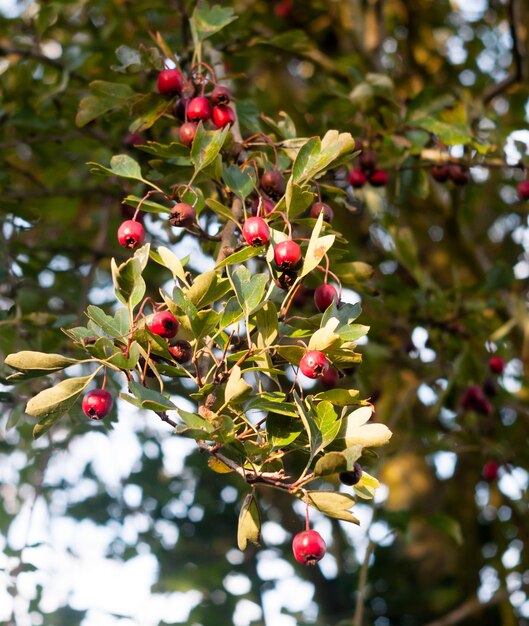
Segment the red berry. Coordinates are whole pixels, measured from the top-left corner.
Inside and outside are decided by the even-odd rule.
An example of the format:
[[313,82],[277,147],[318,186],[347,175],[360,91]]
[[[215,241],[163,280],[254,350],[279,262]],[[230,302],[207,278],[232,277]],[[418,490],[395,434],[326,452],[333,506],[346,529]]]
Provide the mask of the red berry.
[[122,223],[117,231],[118,241],[124,247],[132,249],[136,248],[143,243],[145,236],[145,230],[140,222],[133,220],[127,220]]
[[186,122],[180,127],[179,132],[179,136],[181,143],[189,147],[192,145],[197,129],[197,124],[193,122]]
[[338,302],[338,294],[336,290],[332,285],[325,283],[316,288],[314,295],[314,301],[317,308],[320,312],[326,311],[329,306],[334,302]]
[[331,389],[336,388],[339,378],[338,372],[335,367],[330,367],[322,378],[321,381],[324,387]]
[[283,19],[288,17],[292,11],[292,4],[291,0],[282,0],[276,4],[274,8],[274,12],[276,16]]
[[242,233],[247,243],[254,247],[258,247],[262,245],[266,245],[270,239],[270,230],[266,222],[260,217],[250,217],[245,222],[242,229]]
[[322,211],[324,212],[323,220],[329,223],[332,222],[334,215],[333,211],[329,205],[325,203],[321,202],[316,202],[311,206],[310,215],[312,218],[317,219]]
[[172,338],[178,333],[179,323],[175,316],[169,311],[161,311],[154,314],[148,318],[147,323],[148,328],[152,333],[165,338]]
[[318,561],[322,559],[326,552],[326,546],[325,542],[319,533],[313,529],[296,534],[293,539],[292,546],[294,556],[297,561],[303,564],[310,565],[315,565]]
[[353,188],[362,188],[367,182],[367,177],[363,170],[359,168],[356,168],[350,171],[349,177],[349,181]]
[[327,358],[323,352],[315,350],[308,350],[301,359],[299,365],[302,373],[309,378],[315,379],[323,377],[329,369],[330,365]]
[[491,372],[499,375],[503,373],[505,367],[505,363],[503,359],[498,356],[491,356],[488,362],[488,365]]
[[82,402],[82,409],[86,416],[91,419],[100,420],[107,416],[111,411],[113,404],[113,399],[110,393],[104,389],[95,389],[84,395]]
[[487,399],[483,390],[479,385],[472,385],[465,390],[461,396],[460,403],[463,409],[467,411],[474,411],[486,415],[491,415],[493,411],[493,408],[489,400]]
[[213,108],[212,117],[213,124],[218,128],[222,128],[228,125],[233,125],[235,122],[235,114],[232,108],[226,105],[218,105]]
[[362,476],[363,472],[362,468],[359,463],[354,462],[353,471],[348,471],[339,473],[339,480],[344,484],[350,486],[356,485],[360,480]]
[[430,172],[432,177],[438,182],[446,182],[448,179],[450,174],[449,165],[433,165]]
[[483,478],[487,481],[490,482],[497,480],[498,476],[499,465],[494,461],[489,461],[483,466],[482,473]]
[[269,197],[276,198],[281,197],[285,191],[285,180],[282,174],[277,169],[273,169],[266,172],[262,175],[260,183],[262,188]]
[[283,270],[287,270],[295,268],[301,260],[301,249],[298,243],[291,240],[287,240],[277,244],[274,249],[274,260],[279,269]]
[[216,85],[213,90],[209,96],[211,101],[216,105],[227,105],[231,101],[232,97],[230,90],[226,87],[221,85]]
[[188,341],[184,340],[177,340],[170,346],[169,346],[168,350],[175,360],[180,364],[186,363],[190,361],[193,355],[193,349],[191,345]]
[[387,185],[389,180],[388,174],[385,170],[379,169],[375,169],[373,173],[369,175],[369,182],[372,186],[377,187],[382,187]]
[[144,140],[141,134],[137,133],[129,133],[122,137],[122,144],[127,147],[133,147],[140,144],[144,143]]
[[169,216],[169,221],[172,226],[181,227],[189,226],[196,221],[196,211],[192,206],[185,202],[181,202],[174,205]]
[[376,168],[377,160],[377,156],[374,151],[364,150],[359,156],[359,160],[360,166],[362,170],[368,173],[372,171]]
[[467,169],[461,166],[456,164],[457,165],[450,165],[448,169],[449,169],[449,176],[453,183],[459,186],[465,186],[469,181],[469,174]]
[[529,180],[524,180],[519,183],[517,188],[520,199],[524,200],[528,200],[529,198]]
[[261,214],[268,215],[273,212],[275,207],[275,203],[271,200],[267,198],[261,196],[258,198],[253,200],[251,207],[252,214],[257,215]]
[[160,94],[165,94],[180,93],[184,86],[185,80],[179,69],[165,69],[160,72],[157,81],[157,89]]
[[189,120],[194,121],[206,121],[211,117],[212,113],[212,107],[209,99],[203,96],[199,96],[201,97],[196,97],[191,100],[190,101],[187,108],[187,115]]

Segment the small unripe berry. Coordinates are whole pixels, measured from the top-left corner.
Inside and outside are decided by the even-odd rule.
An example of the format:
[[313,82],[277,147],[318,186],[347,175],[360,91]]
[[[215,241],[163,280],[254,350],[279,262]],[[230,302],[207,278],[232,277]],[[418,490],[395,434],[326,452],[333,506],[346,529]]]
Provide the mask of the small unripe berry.
[[359,168],[354,168],[349,174],[349,182],[353,188],[362,188],[367,182],[367,177],[363,170]]
[[160,72],[157,81],[157,89],[160,94],[165,94],[180,93],[184,86],[185,80],[179,69],[165,69]]
[[455,164],[449,166],[449,176],[453,183],[459,186],[465,186],[469,181],[469,174],[467,169],[459,165]]
[[254,247],[258,247],[262,245],[266,245],[270,239],[270,230],[267,223],[260,217],[250,217],[245,222],[242,229],[242,233],[244,238],[249,245]]
[[487,481],[490,482],[497,480],[498,476],[499,466],[497,462],[493,461],[489,461],[483,466],[482,473],[483,478]]
[[326,283],[316,288],[314,295],[314,301],[317,308],[320,312],[326,311],[329,306],[334,302],[338,302],[338,294],[336,290],[332,285]]
[[189,147],[192,145],[195,136],[197,131],[197,124],[193,122],[186,122],[180,127],[179,132],[179,136],[181,143]]
[[84,395],[82,402],[82,409],[86,416],[91,419],[98,420],[102,419],[110,413],[113,405],[113,399],[110,393],[104,389],[95,389]]
[[216,85],[213,90],[209,96],[210,100],[216,105],[227,105],[231,101],[232,97],[230,90],[226,87],[221,85]]
[[201,97],[196,97],[190,100],[187,109],[187,115],[189,120],[194,121],[204,121],[208,120],[211,116],[212,112],[212,107],[209,99],[203,96],[199,96]]
[[185,202],[181,202],[174,205],[169,216],[169,221],[172,226],[181,227],[186,227],[192,225],[196,220],[196,211],[192,206]]
[[235,122],[235,114],[232,108],[226,105],[218,105],[213,108],[212,117],[213,124],[218,128],[222,128],[228,125],[233,125]]
[[325,222],[331,223],[333,219],[334,215],[333,211],[329,205],[325,203],[321,202],[316,202],[311,206],[310,215],[312,218],[317,219],[323,210],[324,215],[323,218]]
[[528,200],[529,198],[529,180],[524,180],[519,183],[517,188],[520,199],[524,200]]
[[188,363],[191,359],[193,355],[193,349],[191,345],[188,341],[184,340],[177,340],[170,346],[169,346],[168,350],[173,357],[177,363],[182,364]]
[[299,263],[301,259],[301,249],[298,243],[291,240],[287,240],[277,244],[274,249],[274,260],[279,269],[284,270],[294,269]]
[[372,186],[377,187],[383,187],[387,185],[389,179],[388,174],[385,170],[379,169],[375,169],[373,173],[369,175],[369,182]]
[[136,248],[142,244],[145,238],[145,231],[141,223],[134,220],[128,220],[123,222],[118,229],[117,234],[119,243],[124,247],[131,249]]
[[301,359],[299,365],[302,373],[309,378],[315,379],[323,377],[329,369],[330,365],[328,360],[323,352],[315,350],[308,350]]
[[505,366],[505,361],[501,357],[497,356],[493,356],[489,358],[488,364],[489,368],[492,373],[500,375],[503,373]]
[[433,165],[430,172],[432,177],[438,182],[446,182],[448,179],[450,174],[449,165]]
[[266,172],[262,175],[260,183],[262,188],[269,197],[276,198],[281,197],[285,191],[285,181],[283,176],[277,169],[273,169]]
[[294,556],[297,561],[303,564],[310,565],[315,565],[318,561],[322,559],[326,552],[326,546],[325,542],[319,533],[314,530],[309,530],[298,533],[293,539],[292,546]]
[[178,333],[179,323],[176,317],[169,311],[160,311],[147,318],[147,326],[152,333],[165,338],[173,338]]
[[253,200],[251,206],[251,211],[253,215],[269,215],[273,211],[275,207],[275,203],[271,200],[267,198],[261,196],[258,198]]
[[362,468],[359,463],[354,463],[353,470],[349,471],[341,472],[339,475],[339,480],[344,484],[349,486],[353,486],[357,484],[360,480],[363,472]]

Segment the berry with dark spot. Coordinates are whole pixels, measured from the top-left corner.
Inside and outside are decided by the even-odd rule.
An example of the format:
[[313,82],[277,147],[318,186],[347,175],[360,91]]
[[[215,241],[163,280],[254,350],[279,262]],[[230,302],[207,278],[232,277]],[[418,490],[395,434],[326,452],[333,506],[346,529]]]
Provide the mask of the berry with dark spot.
[[279,198],[285,193],[285,180],[282,174],[276,169],[272,169],[263,174],[260,181],[261,187],[267,195],[273,198]]
[[231,101],[232,97],[230,90],[226,87],[222,85],[216,85],[213,90],[209,96],[211,101],[216,105],[227,105]]
[[383,187],[387,185],[389,179],[388,174],[385,170],[379,169],[375,169],[369,176],[369,182],[372,186],[377,187]]
[[257,247],[268,244],[270,237],[270,230],[267,223],[260,217],[256,216],[257,217],[250,217],[244,222],[242,230],[243,237],[250,246]]
[[168,338],[172,338],[176,336],[179,327],[179,323],[176,317],[169,311],[160,311],[147,318],[147,326],[152,333],[161,337]]
[[301,249],[299,245],[292,240],[287,240],[277,244],[274,249],[274,259],[278,268],[282,270],[289,270],[295,268],[299,263],[301,259]]
[[323,352],[315,350],[308,350],[301,359],[299,366],[302,373],[309,378],[315,379],[323,377],[329,369],[330,365],[327,358]]
[[169,221],[172,226],[181,227],[187,227],[196,222],[196,211],[192,206],[184,202],[180,202],[175,204],[171,210],[169,217]]
[[181,339],[183,340],[177,340],[169,346],[168,350],[176,361],[177,363],[182,364],[188,363],[191,359],[193,355],[193,349],[191,345],[188,341]]
[[326,546],[325,542],[319,533],[314,530],[308,530],[299,533],[294,536],[292,544],[293,553],[296,560],[301,563],[307,565],[315,565],[318,561],[322,559],[326,552]]
[[349,174],[349,182],[353,188],[362,188],[367,182],[367,177],[363,170],[359,168],[354,168]]
[[322,211],[324,215],[323,218],[325,222],[331,223],[333,219],[334,215],[332,208],[327,204],[323,202],[316,202],[311,206],[310,215],[312,218],[317,219]]
[[98,420],[102,419],[110,413],[113,405],[113,399],[110,393],[104,389],[95,389],[84,395],[82,402],[82,409],[86,416],[91,419]]
[[134,249],[141,245],[145,238],[145,230],[140,222],[133,220],[126,220],[119,226],[117,233],[118,241],[122,246],[130,249]]

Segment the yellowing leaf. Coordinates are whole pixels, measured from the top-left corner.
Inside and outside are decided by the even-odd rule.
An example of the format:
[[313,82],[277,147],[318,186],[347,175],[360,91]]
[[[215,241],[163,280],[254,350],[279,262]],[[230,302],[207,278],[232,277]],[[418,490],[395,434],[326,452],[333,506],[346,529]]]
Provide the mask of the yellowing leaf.
[[392,432],[383,424],[377,423],[367,424],[373,412],[373,406],[365,406],[355,410],[344,419],[346,424],[345,431],[345,441],[347,447],[358,445],[364,447],[376,447],[386,444],[392,436]]

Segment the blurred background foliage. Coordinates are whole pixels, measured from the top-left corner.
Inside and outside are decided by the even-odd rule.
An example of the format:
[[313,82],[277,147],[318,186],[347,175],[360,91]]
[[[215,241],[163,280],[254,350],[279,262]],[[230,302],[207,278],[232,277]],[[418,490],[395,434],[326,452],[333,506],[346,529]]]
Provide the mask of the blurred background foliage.
[[[527,203],[519,199],[515,189],[529,163],[528,4],[522,0],[281,0],[220,2],[239,18],[212,39],[233,79],[243,134],[257,124],[260,113],[277,121],[285,110],[303,137],[337,128],[363,140],[391,176],[387,190],[362,190],[336,213],[335,227],[349,239],[354,256],[376,269],[372,280],[357,283],[364,311],[360,321],[371,326],[363,364],[349,382],[376,403],[376,417],[395,431],[390,448],[369,469],[386,485],[374,506],[357,505],[361,528],[315,516],[315,525],[329,541],[330,554],[316,569],[296,566],[290,553],[291,536],[302,528],[302,510],[280,495],[266,493],[262,551],[238,552],[235,537],[240,485],[231,475],[216,475],[188,442],[176,441],[155,418],[121,406],[120,420],[94,426],[75,413],[45,440],[31,441],[32,420],[23,415],[24,400],[42,386],[41,380],[14,391],[2,368],[0,458],[0,620],[19,625],[231,624],[419,626],[529,624],[528,437],[527,372],[529,355]],[[0,5],[0,182],[1,186],[0,349],[3,355],[21,349],[67,352],[69,343],[59,328],[78,324],[87,303],[113,307],[109,257],[126,258],[113,235],[123,217],[122,198],[137,187],[91,175],[86,162],[107,163],[114,153],[129,152],[145,164],[149,156],[134,148],[130,127],[142,109],[113,111],[81,127],[74,124],[79,105],[94,80],[121,82],[144,94],[154,89],[156,70],[126,63],[124,45],[136,50],[154,47],[153,36],[159,30],[172,49],[188,61],[191,38],[187,21],[196,3],[183,0],[4,1]],[[435,183],[428,173],[432,153],[441,150],[471,166],[468,186]],[[142,139],[169,141],[177,123],[169,114],[143,133]],[[485,388],[486,408],[460,403],[468,387]],[[508,363],[502,376],[491,374],[486,363],[493,351]],[[481,472],[489,461],[499,465],[499,479],[486,482]],[[148,215],[145,228],[157,237],[168,237]]]

